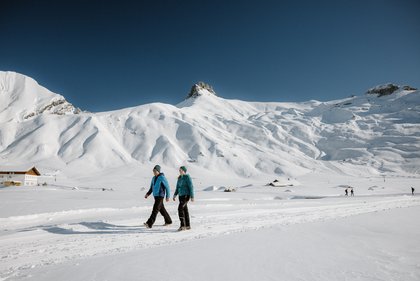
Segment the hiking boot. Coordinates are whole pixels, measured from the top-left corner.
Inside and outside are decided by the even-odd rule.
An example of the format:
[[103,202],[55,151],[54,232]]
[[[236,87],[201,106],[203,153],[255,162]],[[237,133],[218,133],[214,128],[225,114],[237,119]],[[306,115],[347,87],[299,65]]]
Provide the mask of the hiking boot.
[[164,226],[168,226],[172,224],[172,222],[170,223],[164,223],[163,227]]
[[187,225],[186,230],[191,230],[191,228],[192,227],[188,226]]
[[151,225],[150,227],[146,221],[144,224],[144,226],[149,229],[151,228]]
[[184,231],[188,228],[182,226],[177,230],[180,231]]

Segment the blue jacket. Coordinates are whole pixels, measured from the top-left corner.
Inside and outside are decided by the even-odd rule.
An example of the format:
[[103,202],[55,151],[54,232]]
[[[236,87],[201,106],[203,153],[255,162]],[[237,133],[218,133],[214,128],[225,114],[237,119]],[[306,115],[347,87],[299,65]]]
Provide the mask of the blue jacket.
[[193,186],[192,181],[189,174],[185,174],[187,175],[179,176],[178,178],[176,188],[174,195],[175,196],[179,194],[179,196],[189,196],[192,198],[194,198],[194,190]]
[[169,184],[164,174],[162,173],[161,173],[157,176],[153,177],[151,182],[149,192],[148,190],[147,195],[150,195],[153,191],[153,196],[156,197],[163,197],[170,198],[170,189]]

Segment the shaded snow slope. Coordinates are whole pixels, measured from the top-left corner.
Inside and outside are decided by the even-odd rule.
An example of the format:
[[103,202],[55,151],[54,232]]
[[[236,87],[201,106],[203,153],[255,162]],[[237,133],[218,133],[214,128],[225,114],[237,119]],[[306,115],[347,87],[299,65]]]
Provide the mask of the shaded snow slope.
[[[62,98],[41,87],[32,79],[17,73],[0,73],[0,164],[17,164],[30,162],[40,165],[45,171],[60,170],[79,175],[95,170],[126,165],[148,167],[157,163],[171,168],[186,164],[193,169],[242,177],[261,177],[268,175],[293,177],[315,171],[331,172],[351,175],[363,173],[368,174],[396,173],[420,174],[420,91],[402,88],[389,95],[364,95],[336,101],[326,102],[313,101],[301,103],[262,103],[223,99],[204,89],[197,88],[197,94],[175,106],[161,103],[150,104],[108,112],[71,114],[76,112],[74,107],[67,103],[42,111],[52,101]],[[61,115],[43,114],[45,112],[55,112]]]

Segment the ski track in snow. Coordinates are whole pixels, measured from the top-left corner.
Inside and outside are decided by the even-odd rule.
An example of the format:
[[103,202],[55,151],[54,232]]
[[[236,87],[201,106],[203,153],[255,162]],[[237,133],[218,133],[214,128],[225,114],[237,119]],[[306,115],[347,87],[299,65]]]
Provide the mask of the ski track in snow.
[[210,238],[228,234],[289,225],[342,218],[355,215],[386,210],[420,205],[420,198],[408,196],[391,196],[371,199],[357,198],[310,200],[305,200],[305,206],[301,200],[285,201],[268,201],[262,204],[251,201],[241,201],[228,204],[225,200],[210,202],[208,201],[189,203],[193,230],[177,232],[178,220],[177,216],[172,212],[173,225],[165,227],[159,225],[162,219],[158,216],[155,226],[151,229],[147,229],[140,224],[150,215],[151,207],[136,207],[123,209],[105,208],[81,210],[73,210],[61,212],[37,214],[16,217],[0,218],[0,223],[3,229],[0,233],[0,280],[5,280],[13,276],[18,278],[22,271],[31,268],[97,256],[128,252],[134,250],[168,245],[197,239]]

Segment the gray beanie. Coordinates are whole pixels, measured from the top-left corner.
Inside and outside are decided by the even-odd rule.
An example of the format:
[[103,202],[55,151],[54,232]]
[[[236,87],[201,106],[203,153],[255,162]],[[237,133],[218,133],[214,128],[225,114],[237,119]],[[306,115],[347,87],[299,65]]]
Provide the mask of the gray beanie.
[[155,165],[157,166],[154,166],[153,170],[155,170],[160,173],[161,169],[160,165]]

